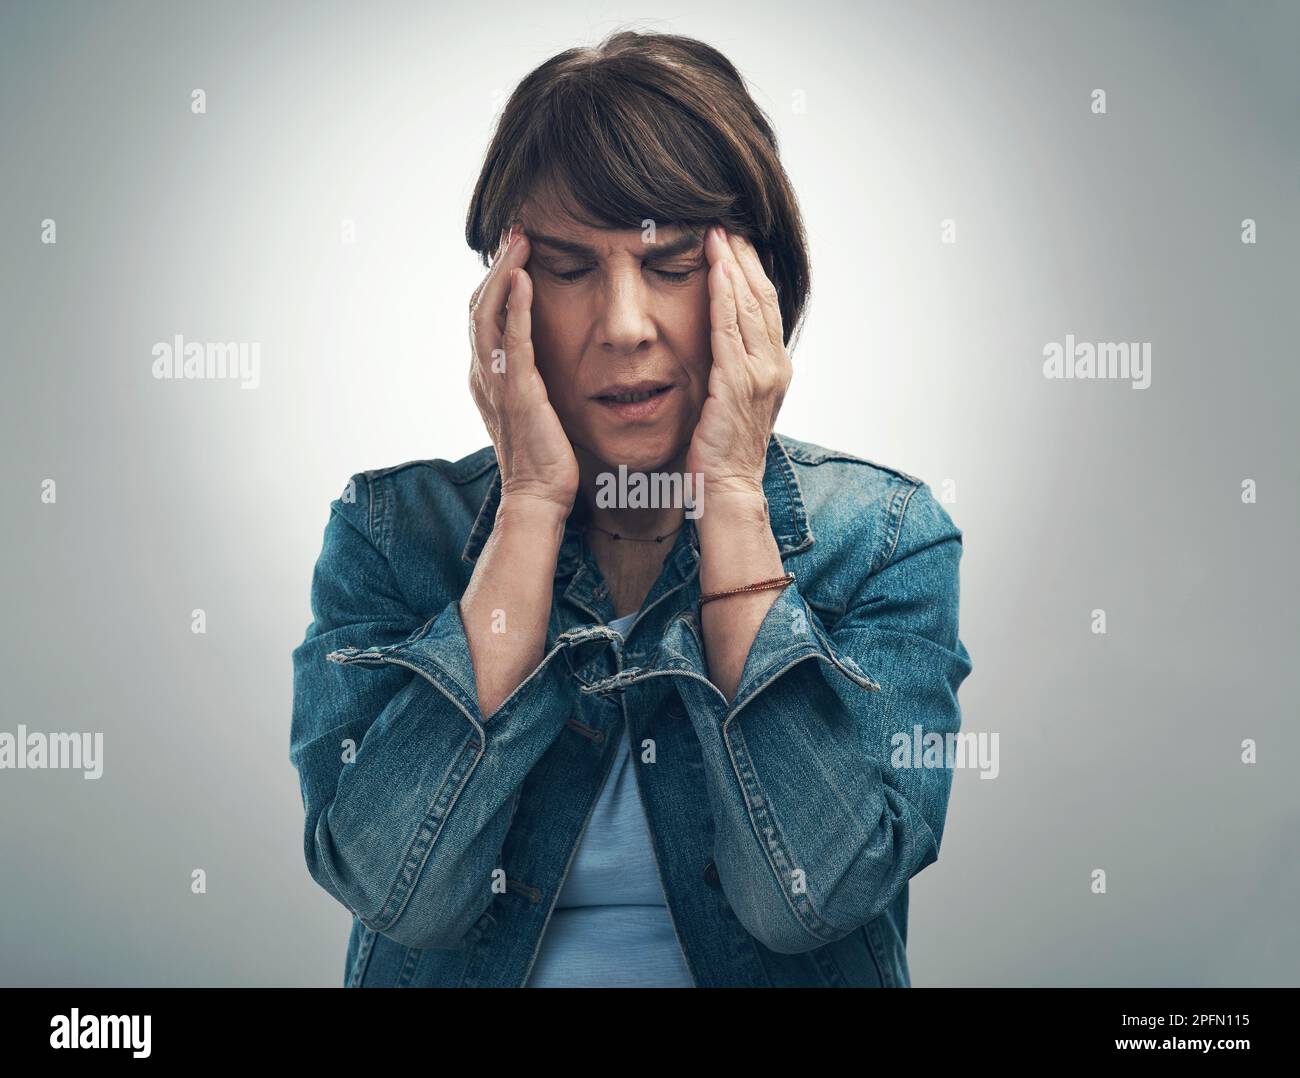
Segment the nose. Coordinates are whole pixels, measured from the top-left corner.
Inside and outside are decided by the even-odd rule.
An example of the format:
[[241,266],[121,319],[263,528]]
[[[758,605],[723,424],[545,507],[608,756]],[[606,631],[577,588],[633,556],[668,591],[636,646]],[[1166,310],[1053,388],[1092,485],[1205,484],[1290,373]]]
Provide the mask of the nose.
[[598,328],[602,350],[619,355],[629,355],[650,344],[655,338],[654,324],[650,315],[644,282],[638,266],[608,274],[602,299],[603,307]]

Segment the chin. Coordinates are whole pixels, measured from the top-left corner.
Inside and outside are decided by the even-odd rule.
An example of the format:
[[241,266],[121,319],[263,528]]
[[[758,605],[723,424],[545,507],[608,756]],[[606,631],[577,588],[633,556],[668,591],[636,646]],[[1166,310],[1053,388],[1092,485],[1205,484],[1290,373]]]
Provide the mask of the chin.
[[631,431],[621,437],[605,437],[593,446],[593,452],[598,458],[611,466],[626,465],[629,471],[649,472],[665,470],[689,446],[689,437],[683,442],[678,430],[666,431]]

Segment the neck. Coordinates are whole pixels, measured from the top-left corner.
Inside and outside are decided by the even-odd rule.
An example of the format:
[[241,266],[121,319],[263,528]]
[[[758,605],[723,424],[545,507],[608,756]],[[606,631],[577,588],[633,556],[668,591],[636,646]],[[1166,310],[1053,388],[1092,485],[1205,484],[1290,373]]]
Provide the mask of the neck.
[[[620,482],[620,468],[598,460],[584,451],[579,454],[580,485],[572,516],[575,523],[594,526],[595,530],[618,534],[628,540],[654,538],[672,533],[685,524],[686,508],[684,504],[662,504],[663,499],[646,497],[644,501],[661,501],[659,505],[640,504],[634,499],[628,499],[633,478],[638,473],[645,473],[648,479],[659,473],[684,475],[685,451],[680,453],[670,461],[652,468],[626,464],[625,471],[627,489]],[[650,482],[645,489],[660,490],[658,483]]]

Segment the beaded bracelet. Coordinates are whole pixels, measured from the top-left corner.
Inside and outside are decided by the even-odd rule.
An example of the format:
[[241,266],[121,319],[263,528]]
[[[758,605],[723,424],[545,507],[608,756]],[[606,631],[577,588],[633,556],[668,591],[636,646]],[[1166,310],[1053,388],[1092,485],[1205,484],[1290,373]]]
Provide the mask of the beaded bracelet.
[[701,596],[697,601],[697,609],[705,603],[712,600],[730,595],[767,589],[776,587],[783,588],[795,581],[795,574],[791,571],[787,571],[783,576],[745,585],[730,589],[708,593]]

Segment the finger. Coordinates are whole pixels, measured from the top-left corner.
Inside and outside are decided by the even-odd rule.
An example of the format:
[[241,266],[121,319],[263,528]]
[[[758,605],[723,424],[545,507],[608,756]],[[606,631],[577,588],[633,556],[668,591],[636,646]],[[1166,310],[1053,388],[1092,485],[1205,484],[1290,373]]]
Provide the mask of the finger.
[[492,279],[500,261],[500,256],[505,250],[508,234],[508,230],[503,230],[500,239],[497,251],[493,254],[488,271],[472,293],[470,301],[471,314],[477,306],[481,295],[489,281]]
[[508,290],[508,281],[503,285],[502,276],[512,264],[508,258],[510,249],[518,239],[512,227],[502,233],[501,243],[493,257],[489,270],[471,297],[470,311],[472,323],[482,314],[484,322],[490,327],[496,318],[495,329],[498,337],[504,326],[504,292]]
[[501,346],[504,351],[505,373],[512,376],[515,385],[523,385],[526,371],[535,365],[535,360],[531,335],[531,313],[532,291],[531,279],[523,267],[518,267],[507,273],[510,288]]
[[715,231],[711,242],[717,245],[718,261],[726,265],[733,295],[741,336],[748,353],[755,356],[765,356],[770,352],[771,344],[761,304],[750,288],[742,268],[736,258],[734,249],[726,239],[720,239]]
[[738,234],[729,234],[728,238],[733,252],[744,273],[750,292],[759,300],[769,340],[775,345],[784,347],[784,335],[778,295],[775,286],[768,276],[755,248],[748,239]]
[[522,231],[517,231],[506,250],[499,254],[476,296],[470,312],[470,326],[471,344],[475,355],[481,358],[490,357],[493,349],[498,347],[505,328],[505,312],[509,283],[509,270],[523,266],[529,256],[529,245]]
[[467,325],[471,347],[472,362],[477,365],[479,353],[478,333],[480,317],[479,308],[481,297],[487,285],[492,278],[495,267],[495,263],[475,289],[470,299]]
[[745,346],[739,324],[734,291],[725,261],[719,260],[711,267],[708,278],[710,299],[711,347],[714,363],[726,367],[745,364],[747,360]]

